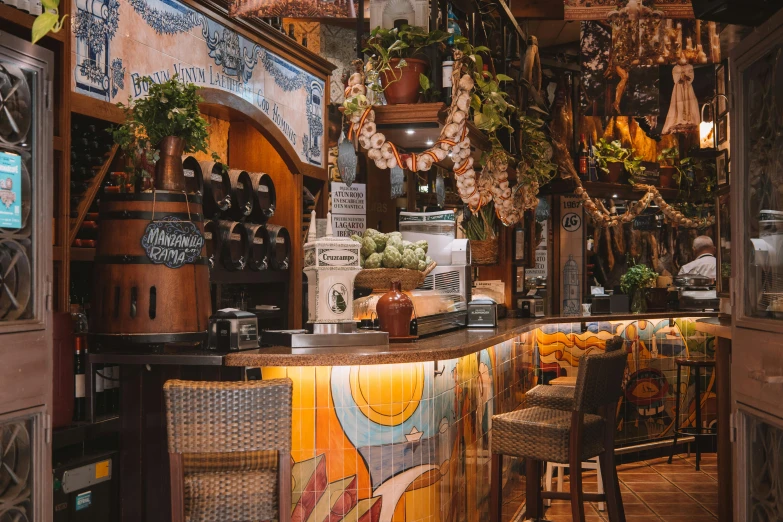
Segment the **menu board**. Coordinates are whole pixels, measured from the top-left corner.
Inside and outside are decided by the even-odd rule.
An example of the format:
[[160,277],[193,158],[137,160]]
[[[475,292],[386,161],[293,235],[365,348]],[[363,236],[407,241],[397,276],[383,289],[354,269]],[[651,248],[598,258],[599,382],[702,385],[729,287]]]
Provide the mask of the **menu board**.
[[0,152],[0,228],[13,229],[19,229],[22,225],[21,209],[22,199],[22,168],[21,157],[16,154],[5,152]]

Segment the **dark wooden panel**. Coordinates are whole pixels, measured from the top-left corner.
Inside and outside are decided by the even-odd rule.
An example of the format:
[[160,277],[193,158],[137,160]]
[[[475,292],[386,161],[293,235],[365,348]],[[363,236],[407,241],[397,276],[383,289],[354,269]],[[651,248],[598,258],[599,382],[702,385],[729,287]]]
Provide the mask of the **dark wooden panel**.
[[716,377],[718,389],[717,393],[718,413],[718,448],[717,452],[718,462],[718,522],[731,522],[733,518],[733,484],[732,447],[730,433],[731,399],[731,354],[732,340],[718,336],[716,354]]

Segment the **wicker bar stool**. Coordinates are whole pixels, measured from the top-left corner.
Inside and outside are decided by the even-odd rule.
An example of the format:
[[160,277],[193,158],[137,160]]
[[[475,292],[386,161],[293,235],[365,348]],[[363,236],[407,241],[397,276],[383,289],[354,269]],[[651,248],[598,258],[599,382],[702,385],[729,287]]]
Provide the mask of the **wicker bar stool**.
[[164,385],[170,466],[172,522],[250,522],[269,520],[291,522],[291,420],[292,382],[289,378],[263,381],[233,382],[212,382],[169,380]]
[[[615,405],[622,392],[622,379],[628,356],[624,349],[589,355],[581,359],[573,396],[573,405],[570,411],[537,406],[493,416],[490,504],[491,522],[501,521],[502,491],[502,455],[526,458],[526,478],[527,518],[536,520],[543,516],[543,498],[571,500],[572,520],[585,521],[584,501],[606,501],[610,522],[623,522],[625,517],[614,460]],[[570,492],[541,492],[541,462],[568,464],[571,471]],[[605,494],[582,492],[581,462],[599,456]]]

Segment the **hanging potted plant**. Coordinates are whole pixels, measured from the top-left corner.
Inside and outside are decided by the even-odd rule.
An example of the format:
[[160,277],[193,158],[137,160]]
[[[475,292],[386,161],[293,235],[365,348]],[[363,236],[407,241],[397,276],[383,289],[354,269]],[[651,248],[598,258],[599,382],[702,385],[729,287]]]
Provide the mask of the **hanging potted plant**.
[[420,27],[404,25],[398,28],[386,29],[378,27],[372,31],[365,50],[372,55],[368,67],[376,74],[370,75],[368,72],[368,77],[377,75],[380,80],[380,87],[373,81],[373,88],[382,90],[389,104],[415,103],[419,97],[420,75],[426,73],[429,65],[422,51],[426,47],[433,45],[445,47],[444,43],[450,35],[444,31],[436,30],[429,32]]
[[156,189],[181,192],[185,189],[182,154],[199,151],[206,152],[208,132],[208,123],[200,115],[199,104],[203,100],[197,93],[197,85],[182,83],[176,74],[169,81],[155,84],[149,76],[136,79],[137,86],[148,89],[147,95],[134,101],[129,99],[128,105],[118,104],[125,114],[125,123],[111,130],[114,140],[126,154],[130,164],[127,168],[132,182],[137,176],[150,177],[154,166],[154,185]]
[[518,182],[529,186],[535,184],[541,186],[549,182],[557,170],[557,165],[552,161],[553,149],[543,129],[544,123],[540,118],[522,115],[519,119],[520,125],[520,158],[517,167],[517,174]]
[[653,288],[657,280],[658,275],[655,271],[643,264],[637,264],[630,267],[626,273],[622,275],[620,282],[621,290],[626,294],[631,295],[631,304],[630,308],[633,313],[643,313],[647,311],[646,293],[648,289]]
[[657,158],[660,164],[659,186],[663,188],[672,188],[675,182],[675,178],[677,178],[679,184],[682,178],[678,171],[676,164],[679,159],[679,151],[677,147],[664,148]]
[[631,149],[623,147],[619,140],[615,140],[610,142],[602,137],[594,147],[594,152],[599,171],[598,176],[600,181],[612,183],[619,183],[622,179],[625,172],[631,177],[644,171],[645,169],[641,164],[641,158],[634,156]]
[[494,204],[490,202],[475,213],[471,213],[466,209],[464,218],[461,224],[461,228],[466,238],[470,240],[471,257],[473,265],[490,265],[498,263],[498,243],[496,221],[496,216]]

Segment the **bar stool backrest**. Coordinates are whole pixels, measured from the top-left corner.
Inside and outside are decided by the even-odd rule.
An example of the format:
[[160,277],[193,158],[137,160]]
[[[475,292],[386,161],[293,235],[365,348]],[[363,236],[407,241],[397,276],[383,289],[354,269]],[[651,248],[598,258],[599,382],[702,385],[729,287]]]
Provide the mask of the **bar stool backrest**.
[[581,412],[591,412],[609,404],[615,403],[622,393],[622,380],[627,362],[627,351],[622,349],[623,343],[621,338],[617,337],[607,342],[606,352],[590,354],[580,360],[575,388],[574,401],[575,410]]
[[169,453],[223,453],[274,450],[288,454],[291,447],[292,380],[288,379],[240,382],[214,382],[169,380],[164,385],[167,416]]

